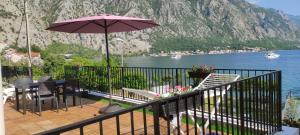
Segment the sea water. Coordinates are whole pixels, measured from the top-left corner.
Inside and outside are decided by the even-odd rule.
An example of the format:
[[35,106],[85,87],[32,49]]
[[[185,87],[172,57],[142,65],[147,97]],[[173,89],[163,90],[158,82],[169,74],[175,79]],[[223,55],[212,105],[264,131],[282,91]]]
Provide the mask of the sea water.
[[270,60],[265,57],[266,52],[258,52],[240,53],[222,54],[218,54],[196,55],[184,56],[180,59],[173,59],[169,56],[157,57],[146,56],[130,57],[125,58],[125,64],[130,67],[174,67],[172,68],[178,67],[189,68],[195,65],[201,65],[206,64],[217,68],[240,69],[267,69],[282,70],[282,93],[283,97],[286,96],[289,91],[292,91],[295,96],[300,96],[300,50],[284,50],[282,51],[275,51],[275,53],[280,54],[280,58]]

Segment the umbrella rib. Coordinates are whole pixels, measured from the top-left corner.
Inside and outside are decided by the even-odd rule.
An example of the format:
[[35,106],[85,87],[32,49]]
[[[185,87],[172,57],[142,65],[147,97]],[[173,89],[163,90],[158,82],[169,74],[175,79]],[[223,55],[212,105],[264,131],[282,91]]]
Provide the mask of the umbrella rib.
[[137,30],[141,30],[140,29],[131,25],[121,21],[119,21],[119,22],[124,24]]
[[101,27],[104,28],[106,27],[100,24],[95,21],[92,21],[92,23],[96,24],[96,25]]
[[86,23],[87,24],[82,25],[74,30],[69,33],[73,33],[77,31],[90,24],[91,22],[90,21]]
[[106,26],[109,27],[119,22],[119,20],[115,20],[117,21],[111,23],[108,25]]
[[76,22],[71,22],[69,23],[64,23],[60,25],[55,26],[47,28],[46,30],[50,30],[53,29],[67,25],[74,23]]

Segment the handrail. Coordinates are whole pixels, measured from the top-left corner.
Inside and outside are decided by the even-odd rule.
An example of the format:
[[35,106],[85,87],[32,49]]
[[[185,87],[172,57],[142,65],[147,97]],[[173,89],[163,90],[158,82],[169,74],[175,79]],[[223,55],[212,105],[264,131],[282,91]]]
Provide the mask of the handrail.
[[98,122],[102,120],[108,119],[118,115],[120,115],[133,111],[149,106],[158,101],[152,101],[150,102],[138,105],[125,109],[119,110],[115,112],[113,112],[109,114],[104,114],[91,118],[77,122],[67,125],[56,128],[42,132],[35,134],[36,135],[51,135],[68,131],[85,126],[91,124]]
[[[266,72],[271,71],[275,71],[277,70],[267,69],[268,70],[264,69],[238,69],[222,68],[217,68],[213,70],[230,70],[245,71],[264,71]],[[134,67],[110,67],[113,68],[141,68],[156,69],[192,69],[188,67],[181,67],[177,68],[167,67],[168,68],[162,67],[136,67],[132,66]],[[92,67],[90,68],[95,67],[101,67],[103,66],[80,66],[83,67]],[[75,66],[65,66],[68,67],[77,67]],[[102,67],[104,68],[106,68],[106,67]]]
[[[166,98],[154,100],[143,104],[134,106],[127,109],[120,110],[109,114],[105,114],[91,118],[78,122],[67,125],[39,133],[35,134],[38,135],[58,134],[75,129],[82,128],[85,126],[95,123],[124,114],[135,111],[139,109],[140,109],[155,105],[161,105],[166,102],[174,100],[178,100],[182,98],[186,98],[197,95],[201,92],[207,91],[214,90],[223,86],[226,86],[236,84],[244,83],[252,79],[256,79],[261,77],[265,77],[269,75],[274,75],[276,74],[280,76],[281,72],[277,70],[273,70],[268,73],[263,74],[252,77],[241,79],[233,82],[227,83],[220,85],[204,89],[200,91],[200,90],[190,92],[180,95]],[[244,120],[248,122],[252,120],[250,120],[244,119],[243,116],[245,114],[240,114],[240,115],[242,122],[243,129],[244,127]],[[281,124],[282,123],[278,122],[277,125],[279,129],[276,130],[280,130]],[[262,124],[264,124],[263,122],[257,121],[254,120],[254,122]],[[280,90],[278,94],[277,96],[279,97],[281,92]],[[242,113],[244,108],[242,106]],[[276,106],[278,107],[279,106],[280,108],[280,105]],[[258,102],[260,101],[256,101],[254,102]],[[282,115],[278,115],[276,116],[280,116]],[[280,112],[281,111],[277,112],[280,113]],[[244,131],[244,129],[241,130]],[[279,81],[281,80],[276,80]],[[222,113],[221,116],[222,118]]]

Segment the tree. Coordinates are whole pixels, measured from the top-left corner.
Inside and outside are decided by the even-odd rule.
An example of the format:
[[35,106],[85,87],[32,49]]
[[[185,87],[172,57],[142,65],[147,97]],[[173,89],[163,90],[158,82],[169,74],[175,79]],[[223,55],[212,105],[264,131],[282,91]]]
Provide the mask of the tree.
[[63,77],[64,73],[64,66],[65,62],[64,58],[58,55],[48,54],[47,55],[43,55],[44,64],[43,67],[42,66],[44,72],[51,75],[55,78],[59,78]]
[[295,119],[297,114],[297,110],[296,101],[294,99],[290,98],[288,99],[287,100],[286,113],[285,115],[287,119],[285,120],[286,124],[290,125],[290,126],[294,125],[292,124],[295,123],[296,120]]

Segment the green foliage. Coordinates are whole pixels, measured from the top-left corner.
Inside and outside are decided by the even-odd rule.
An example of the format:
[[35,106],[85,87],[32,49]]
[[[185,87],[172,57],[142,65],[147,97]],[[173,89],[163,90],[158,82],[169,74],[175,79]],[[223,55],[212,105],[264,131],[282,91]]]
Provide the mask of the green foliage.
[[51,54],[62,55],[63,58],[65,54],[72,54],[72,56],[76,57],[80,57],[89,59],[93,59],[97,57],[99,57],[99,52],[98,52],[95,50],[87,48],[77,44],[66,44],[58,42],[54,42],[48,46],[47,47],[43,52],[41,56],[46,55],[50,53]]
[[34,80],[38,80],[39,78],[45,74],[42,67],[34,66],[33,64],[32,68],[32,72],[34,76],[33,77]]
[[64,73],[64,66],[65,62],[64,58],[58,55],[50,54],[43,56],[44,64],[42,68],[43,68],[44,73],[51,75],[52,75],[53,78],[58,79],[63,77]]
[[43,57],[43,54],[47,53],[58,54],[63,54],[67,53],[69,48],[67,44],[65,44],[57,42],[53,42],[52,44],[48,45],[46,49],[43,51],[42,55]]
[[[54,76],[55,78],[59,78],[63,77],[64,73],[64,66],[89,66],[106,67],[107,65],[105,58],[101,61],[95,59],[99,57],[101,57],[100,56],[97,51],[75,44],[65,44],[57,42],[54,42],[46,48],[41,54],[42,54],[42,58],[44,61],[43,70],[46,74],[50,74]],[[82,75],[81,78],[83,82],[83,84],[85,84],[90,87],[95,88],[103,88],[107,87],[101,84],[104,84],[105,78],[101,79],[97,79],[92,81],[88,81],[84,79],[90,78],[84,72],[79,70],[79,73],[71,73],[74,75]],[[110,59],[111,66],[118,66],[120,62],[118,61],[120,60],[113,56]],[[65,58],[64,54],[72,54],[72,55],[71,59],[67,60],[63,59]],[[99,75],[98,72],[93,72],[90,74]]]
[[[110,58],[110,66],[112,67],[116,67],[120,65],[120,59],[118,57],[111,55]],[[102,58],[104,59],[100,62],[100,66],[102,67],[106,67],[107,65],[107,59],[106,58]],[[103,55],[102,57],[104,57]]]
[[132,72],[127,72],[129,73],[125,73],[125,74],[122,81],[124,82],[123,85],[123,87],[130,88],[139,89],[143,89],[147,87],[148,86],[146,77],[141,74]]
[[[65,66],[77,66],[75,67],[87,66],[100,67],[88,72],[84,72],[86,71],[80,69],[72,70],[72,74],[69,69],[68,71],[71,76],[79,79],[82,85],[83,84],[90,88],[97,89],[102,88],[100,89],[106,90],[108,89],[107,85],[106,68],[107,65],[105,57],[102,61],[95,59],[100,57],[99,56],[97,51],[78,45],[74,44],[72,45],[55,42],[50,45],[44,50],[35,45],[32,45],[32,51],[41,52],[41,57],[43,61],[43,65],[39,67],[34,65],[32,68],[34,79],[38,79],[43,75],[51,75],[55,79],[60,79],[64,78],[65,72],[64,70]],[[6,65],[21,66],[27,66],[27,61],[23,61],[19,63],[11,63],[7,60],[4,59],[3,63]],[[120,60],[115,56],[111,56],[110,61],[112,67],[116,67],[116,66],[120,65]],[[12,48],[20,52],[27,53],[27,48],[21,48],[16,45],[12,45],[8,48]],[[72,54],[71,59],[65,60],[65,54]],[[112,72],[112,76],[115,76],[119,71]],[[111,78],[114,79],[114,77]]]
[[17,17],[16,16],[16,15],[13,14],[13,13],[5,11],[4,9],[0,9],[0,17],[2,18],[9,19]]
[[73,57],[70,61],[66,62],[65,66],[66,65],[71,66],[75,66],[73,65],[78,66],[100,66],[101,63],[98,61],[93,60],[89,59],[76,56],[77,57]]
[[[14,49],[18,52],[23,53],[28,53],[28,48],[26,47],[20,47],[15,44],[11,45],[8,47]],[[40,47],[36,45],[31,45],[31,51],[34,52],[41,52],[42,51]]]
[[299,44],[299,41],[287,41],[270,38],[269,38],[258,40],[240,41],[235,39],[227,41],[224,38],[220,37],[213,37],[204,39],[200,39],[189,37],[171,37],[169,38],[158,38],[154,39],[152,51],[155,53],[162,51],[166,52],[175,51],[189,51],[200,50],[204,51],[217,50],[214,48],[223,49],[242,49],[245,47],[261,47],[272,50],[275,49],[292,49],[296,48],[297,44]]
[[34,52],[41,52],[42,50],[39,46],[35,45],[31,45],[31,51]]
[[27,53],[27,48],[23,47],[19,47],[15,44],[12,45],[11,44],[9,48],[15,49],[17,52],[23,53]]

